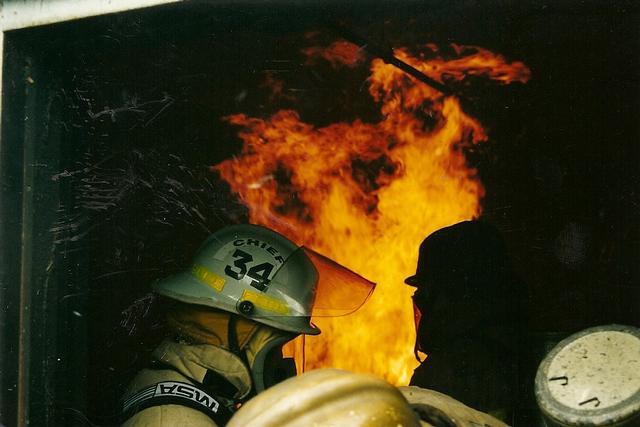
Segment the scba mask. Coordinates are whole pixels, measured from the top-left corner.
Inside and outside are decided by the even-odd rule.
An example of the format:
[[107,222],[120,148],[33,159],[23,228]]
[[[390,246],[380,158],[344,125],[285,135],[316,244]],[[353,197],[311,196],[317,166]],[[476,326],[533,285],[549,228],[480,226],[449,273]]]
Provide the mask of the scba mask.
[[266,326],[261,325],[256,331],[247,344],[245,352],[250,369],[253,382],[256,394],[288,378],[295,376],[297,373],[294,358],[283,357],[282,346],[294,338],[295,334],[285,332]]

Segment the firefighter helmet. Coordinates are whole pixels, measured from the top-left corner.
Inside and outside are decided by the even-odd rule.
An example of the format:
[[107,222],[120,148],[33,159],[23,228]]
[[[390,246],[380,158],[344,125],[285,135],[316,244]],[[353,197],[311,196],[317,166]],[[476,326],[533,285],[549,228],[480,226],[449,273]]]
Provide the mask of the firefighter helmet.
[[228,427],[244,426],[267,427],[296,427],[309,426],[328,427],[395,426],[416,427],[420,426],[417,416],[399,390],[380,378],[336,369],[317,369],[287,380],[268,389],[245,403],[229,422]]
[[239,224],[222,228],[210,236],[196,253],[190,269],[164,279],[154,284],[153,289],[160,294],[182,302],[218,308],[285,331],[315,335],[320,333],[319,329],[309,321],[312,315],[342,315],[354,311],[361,306],[373,290],[374,284],[308,248],[298,246],[282,235],[264,227],[248,224]]

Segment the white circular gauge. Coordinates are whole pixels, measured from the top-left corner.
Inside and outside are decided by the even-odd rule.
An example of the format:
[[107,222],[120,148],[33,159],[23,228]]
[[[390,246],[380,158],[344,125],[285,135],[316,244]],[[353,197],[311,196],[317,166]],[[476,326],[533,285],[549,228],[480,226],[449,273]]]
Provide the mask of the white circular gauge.
[[640,329],[619,325],[607,325],[588,329],[571,336],[559,343],[545,358],[538,369],[535,386],[536,398],[543,413],[558,425],[575,426],[581,425],[600,426],[625,426],[628,421],[638,422],[640,418]]

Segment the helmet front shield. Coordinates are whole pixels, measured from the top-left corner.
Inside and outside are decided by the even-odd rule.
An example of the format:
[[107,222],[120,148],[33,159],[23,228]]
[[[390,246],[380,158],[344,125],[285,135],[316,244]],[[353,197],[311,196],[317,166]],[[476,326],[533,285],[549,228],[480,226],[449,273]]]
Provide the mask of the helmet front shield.
[[[240,301],[249,301],[255,311],[249,317],[259,320],[268,318],[275,319],[280,323],[300,324],[301,320],[308,324],[311,317],[335,317],[351,314],[362,306],[374,290],[375,284],[332,260],[306,247],[300,247],[290,255],[268,283],[265,283],[265,293],[248,291]],[[310,276],[314,276],[315,286],[311,287],[305,286]],[[314,330],[304,332],[310,334],[316,334],[320,331],[312,325]]]
[[348,315],[359,309],[367,300],[375,288],[376,284],[370,281],[332,260],[306,247],[301,248],[317,269],[319,277],[316,292],[316,297],[313,309],[312,317],[334,317]]

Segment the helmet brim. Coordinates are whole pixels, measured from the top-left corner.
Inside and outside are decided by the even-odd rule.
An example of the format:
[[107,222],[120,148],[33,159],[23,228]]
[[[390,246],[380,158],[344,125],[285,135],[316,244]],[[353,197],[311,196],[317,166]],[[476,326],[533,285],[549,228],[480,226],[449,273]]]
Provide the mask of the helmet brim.
[[418,287],[419,285],[419,276],[417,275],[413,275],[408,277],[404,280],[405,285],[406,284],[414,287]]
[[[152,285],[152,289],[160,295],[185,303],[205,306],[223,310],[232,313],[240,315],[248,319],[262,323],[284,331],[312,335],[318,335],[322,331],[314,325],[310,323],[310,317],[306,316],[290,316],[246,315],[237,311],[234,305],[215,300],[212,296],[212,290],[219,293],[219,290],[201,282],[188,272],[181,272],[158,281]],[[287,322],[282,322],[286,318]]]

